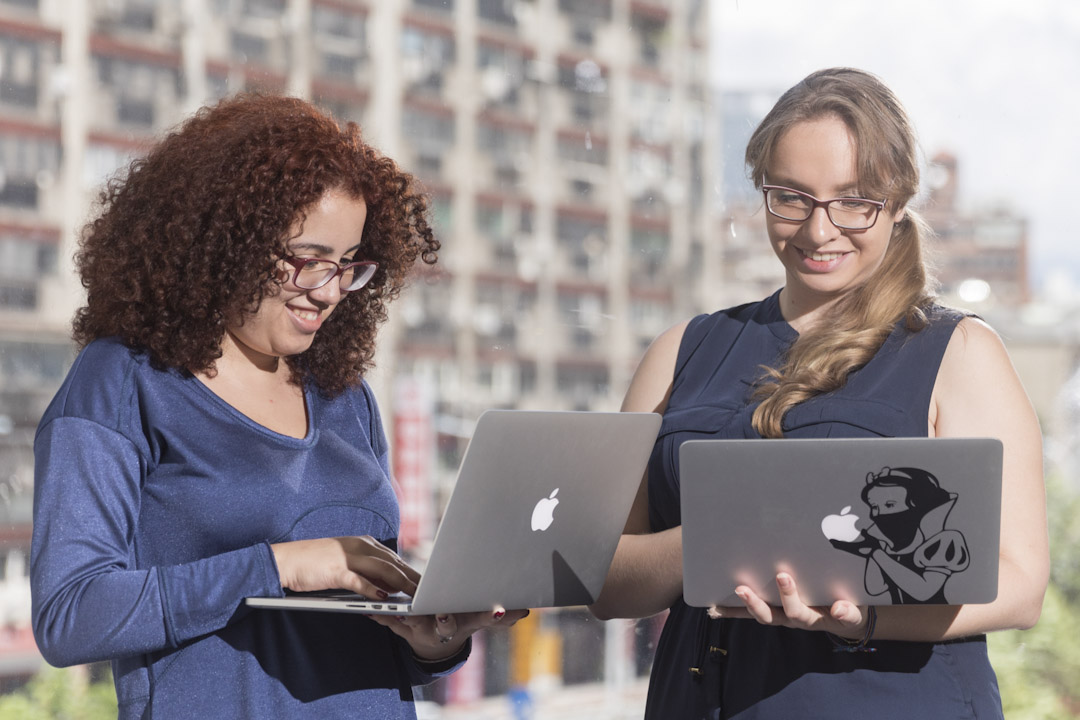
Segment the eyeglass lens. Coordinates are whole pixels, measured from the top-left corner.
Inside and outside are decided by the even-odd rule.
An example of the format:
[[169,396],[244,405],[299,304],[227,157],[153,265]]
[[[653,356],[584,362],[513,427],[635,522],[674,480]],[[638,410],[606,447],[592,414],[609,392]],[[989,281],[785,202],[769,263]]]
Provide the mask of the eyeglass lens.
[[[319,260],[308,260],[297,271],[294,281],[298,287],[306,289],[316,289],[323,286],[339,273],[339,266],[331,261]],[[346,266],[340,269],[339,284],[341,291],[347,292],[359,289],[368,283],[378,267],[373,263],[359,263]]]
[[[849,229],[867,229],[875,223],[880,208],[877,204],[854,198],[840,198],[826,201],[826,209],[829,219],[837,226]],[[765,192],[770,211],[781,218],[796,221],[803,221],[810,217],[815,207],[814,199],[807,195],[790,190],[773,188]]]

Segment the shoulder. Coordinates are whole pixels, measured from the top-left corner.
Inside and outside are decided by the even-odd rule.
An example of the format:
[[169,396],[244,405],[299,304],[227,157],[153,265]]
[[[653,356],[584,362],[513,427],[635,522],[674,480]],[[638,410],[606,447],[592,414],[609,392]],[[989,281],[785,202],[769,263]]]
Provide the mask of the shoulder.
[[661,411],[665,408],[677,371],[719,327],[744,325],[754,317],[761,303],[756,302],[737,306],[708,314],[702,314],[673,325],[654,339],[642,358],[632,380],[623,405],[623,410]]
[[671,327],[656,337],[645,352],[632,378],[622,406],[623,411],[637,411],[662,412],[666,405],[673,379],[675,367],[684,333],[692,320],[686,320]]
[[361,379],[356,383],[346,388],[343,394],[346,399],[355,406],[358,414],[365,416],[378,415],[378,405],[374,393],[366,380]]
[[1022,437],[1034,443],[1038,441],[1038,423],[1029,399],[1000,336],[986,322],[974,317],[965,317],[957,325],[951,335],[938,372],[933,392],[934,403],[931,418],[936,434],[943,436],[981,435],[1006,438],[1019,443]]
[[57,416],[71,416],[92,419],[107,425],[114,425],[134,386],[134,375],[150,369],[146,355],[133,350],[114,337],[94,340],[82,350],[75,359],[65,379],[42,419],[42,424]]
[[340,399],[348,402],[356,416],[357,421],[367,434],[369,441],[378,454],[385,451],[387,445],[380,412],[374,392],[366,380],[360,378],[359,382],[346,388]]
[[973,372],[1001,370],[1011,366],[1005,346],[999,334],[984,321],[974,316],[965,316],[957,321],[954,329],[951,333],[942,363],[942,372],[960,374]]
[[972,323],[985,324],[969,313],[942,305],[935,304],[923,309],[924,314],[922,319],[907,317],[899,319],[883,348],[886,356],[898,353],[907,359],[917,355],[920,360],[936,370],[945,361],[947,350],[954,342],[955,336],[962,335],[963,331],[957,332],[959,328],[966,328]]

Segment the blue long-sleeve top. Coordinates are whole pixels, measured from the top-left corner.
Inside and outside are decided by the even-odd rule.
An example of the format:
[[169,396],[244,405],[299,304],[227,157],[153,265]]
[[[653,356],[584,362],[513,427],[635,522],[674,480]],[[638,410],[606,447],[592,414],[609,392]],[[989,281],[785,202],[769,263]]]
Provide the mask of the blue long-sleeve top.
[[33,629],[45,660],[59,666],[107,660],[112,662],[121,718],[221,717],[414,718],[411,686],[431,681],[399,637],[367,618],[345,614],[249,609],[244,597],[283,595],[270,543],[347,535],[370,535],[394,548],[400,515],[389,477],[388,449],[375,400],[366,383],[331,400],[310,389],[305,390],[309,421],[304,439],[277,434],[244,416],[188,373],[153,368],[147,356],[113,340],[98,340],[83,349],[40,423],[35,440],[34,524],[31,559]]

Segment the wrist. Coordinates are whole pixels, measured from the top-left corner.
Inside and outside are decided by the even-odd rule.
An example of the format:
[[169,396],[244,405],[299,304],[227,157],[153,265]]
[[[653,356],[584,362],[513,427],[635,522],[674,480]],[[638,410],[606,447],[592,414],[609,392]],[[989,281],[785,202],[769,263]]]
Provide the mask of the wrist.
[[826,633],[833,646],[833,652],[873,652],[877,650],[868,646],[873,636],[877,619],[877,612],[875,606],[868,606],[864,614],[865,618],[860,635],[854,638],[841,637],[830,632]]
[[282,589],[290,589],[291,579],[287,577],[286,572],[288,551],[282,543],[274,543],[269,545],[273,561],[278,577],[279,582]]
[[[471,639],[467,639],[459,645],[450,654],[446,654],[446,646],[440,646],[437,650],[429,649],[419,649],[412,647],[413,660],[421,669],[430,674],[444,673],[467,659],[471,651]],[[443,655],[440,657],[427,657],[430,655]]]

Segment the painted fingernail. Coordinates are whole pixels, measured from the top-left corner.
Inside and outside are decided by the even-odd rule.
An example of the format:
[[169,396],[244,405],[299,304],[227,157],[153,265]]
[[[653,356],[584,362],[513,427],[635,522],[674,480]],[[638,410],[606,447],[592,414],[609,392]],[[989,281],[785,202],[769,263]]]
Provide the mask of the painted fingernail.
[[386,599],[390,596],[387,592],[380,589],[376,589],[376,595],[381,599]]
[[502,619],[505,615],[506,614],[504,610],[497,610],[493,615],[493,619],[497,621]]
[[444,624],[448,622],[449,618],[449,616],[437,616],[436,619],[440,624]]

